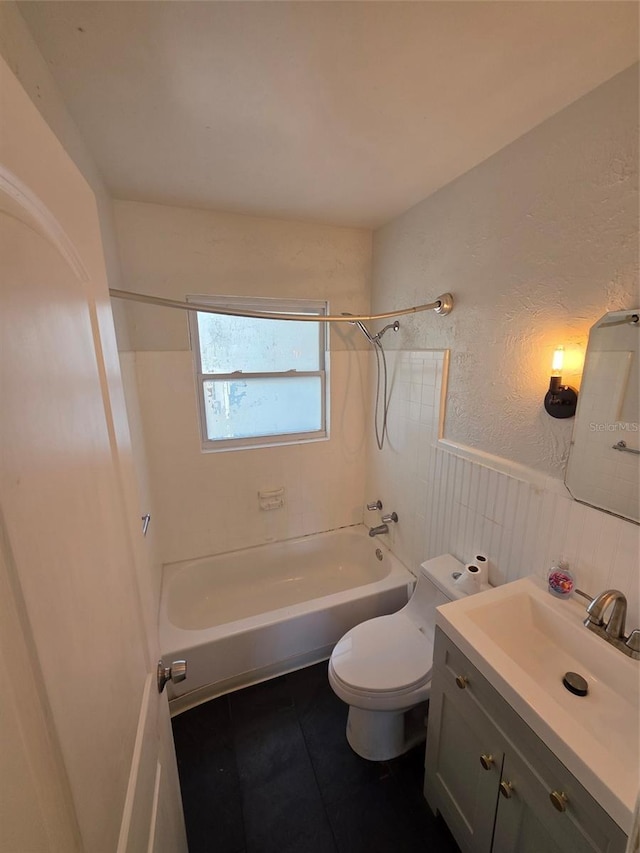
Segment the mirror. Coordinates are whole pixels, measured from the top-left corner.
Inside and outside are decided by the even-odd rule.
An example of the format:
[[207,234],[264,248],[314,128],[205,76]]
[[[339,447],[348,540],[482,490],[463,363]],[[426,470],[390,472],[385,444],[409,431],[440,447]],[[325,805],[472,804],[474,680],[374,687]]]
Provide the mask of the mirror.
[[590,332],[565,481],[570,492],[575,499],[640,524],[640,379],[639,364],[640,308],[608,313],[593,326]]

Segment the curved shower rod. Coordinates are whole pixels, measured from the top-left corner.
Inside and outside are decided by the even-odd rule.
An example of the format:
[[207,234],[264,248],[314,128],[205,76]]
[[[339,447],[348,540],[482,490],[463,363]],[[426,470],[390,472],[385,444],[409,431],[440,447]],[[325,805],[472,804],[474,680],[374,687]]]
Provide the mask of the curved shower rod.
[[433,309],[438,315],[446,315],[450,313],[453,307],[453,296],[449,293],[442,294],[434,302],[393,311],[375,314],[361,315],[317,315],[252,311],[204,304],[193,302],[186,302],[110,288],[109,292],[111,297],[182,310],[252,318],[310,322],[344,322],[351,323],[381,320]]

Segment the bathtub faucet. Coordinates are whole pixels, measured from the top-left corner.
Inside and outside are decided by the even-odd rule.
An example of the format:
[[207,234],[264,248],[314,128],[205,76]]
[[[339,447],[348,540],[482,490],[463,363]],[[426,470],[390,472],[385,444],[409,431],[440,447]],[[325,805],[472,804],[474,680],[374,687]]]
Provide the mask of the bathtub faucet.
[[369,536],[374,537],[381,534],[389,533],[388,522],[398,522],[398,517],[397,513],[393,512],[382,516],[382,521],[383,523],[375,527],[369,529]]

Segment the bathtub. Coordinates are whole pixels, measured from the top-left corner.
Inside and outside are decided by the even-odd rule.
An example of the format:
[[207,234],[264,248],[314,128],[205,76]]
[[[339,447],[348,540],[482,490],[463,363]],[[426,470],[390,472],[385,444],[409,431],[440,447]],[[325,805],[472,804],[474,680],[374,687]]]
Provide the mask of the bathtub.
[[367,528],[361,525],[330,532],[164,566],[160,614],[160,644],[165,663],[184,658],[189,663],[186,681],[168,685],[171,714],[176,714],[218,695],[327,659],[337,641],[350,628],[367,619],[393,612],[406,604],[416,579],[381,542],[368,536]]

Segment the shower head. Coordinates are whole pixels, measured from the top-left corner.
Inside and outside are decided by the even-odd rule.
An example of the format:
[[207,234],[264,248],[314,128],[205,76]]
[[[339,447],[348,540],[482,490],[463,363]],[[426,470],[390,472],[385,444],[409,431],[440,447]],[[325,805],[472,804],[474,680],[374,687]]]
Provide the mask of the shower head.
[[361,330],[370,343],[374,343],[374,338],[369,331],[363,322],[359,321],[355,321],[355,325]]
[[[362,321],[355,320],[350,323],[350,325],[356,325],[365,336],[369,342],[373,345],[377,344],[380,345],[382,336],[390,329],[392,329],[397,332],[400,326],[399,321],[397,320],[386,326],[375,335],[371,335],[368,329]],[[348,312],[343,312],[341,315],[346,317],[351,316]]]
[[400,326],[399,321],[396,320],[395,322],[386,326],[379,332],[375,335],[375,339],[379,341],[382,337],[389,329],[393,329],[396,333],[398,331]]
[[[373,344],[375,340],[374,336],[372,336],[367,328],[363,322],[358,320],[355,320],[349,324],[357,326],[371,344]],[[342,312],[342,316],[352,316],[347,312]]]

